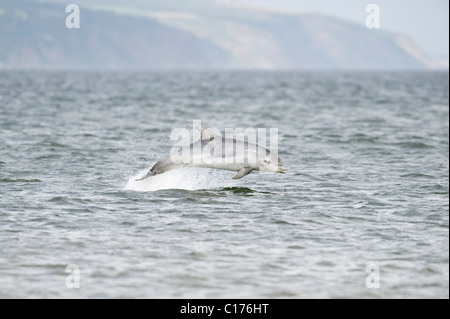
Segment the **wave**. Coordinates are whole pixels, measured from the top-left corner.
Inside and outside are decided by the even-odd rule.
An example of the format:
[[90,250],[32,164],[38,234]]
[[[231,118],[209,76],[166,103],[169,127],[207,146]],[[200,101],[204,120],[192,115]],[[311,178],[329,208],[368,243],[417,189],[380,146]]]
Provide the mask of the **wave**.
[[149,192],[161,190],[175,189],[190,190],[218,189],[222,188],[233,187],[233,183],[232,176],[234,176],[233,172],[189,167],[168,171],[162,174],[153,176],[141,181],[135,181],[145,175],[148,171],[148,169],[142,170],[137,175],[131,176],[123,189],[128,190],[143,192]]
[[16,179],[6,178],[2,178],[1,180],[0,178],[0,182],[9,183],[38,183],[42,182],[41,180],[37,179]]

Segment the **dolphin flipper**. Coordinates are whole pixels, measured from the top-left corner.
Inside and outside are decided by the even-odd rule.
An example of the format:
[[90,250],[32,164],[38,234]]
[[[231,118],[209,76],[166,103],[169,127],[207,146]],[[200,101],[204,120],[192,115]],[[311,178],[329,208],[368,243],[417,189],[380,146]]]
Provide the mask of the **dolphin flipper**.
[[239,179],[247,175],[251,172],[253,168],[251,167],[245,167],[241,169],[240,169],[237,174],[232,178],[234,179]]

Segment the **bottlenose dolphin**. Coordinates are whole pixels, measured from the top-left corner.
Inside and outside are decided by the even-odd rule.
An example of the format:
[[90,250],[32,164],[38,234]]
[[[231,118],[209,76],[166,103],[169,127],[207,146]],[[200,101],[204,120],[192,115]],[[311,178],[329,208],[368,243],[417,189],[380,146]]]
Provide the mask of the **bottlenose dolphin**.
[[286,170],[277,154],[273,153],[264,147],[257,144],[239,140],[232,138],[224,138],[202,127],[197,127],[201,134],[201,138],[180,151],[184,152],[184,156],[179,152],[168,157],[162,159],[153,166],[146,175],[135,181],[140,181],[155,175],[161,174],[167,171],[187,166],[194,167],[201,167],[227,170],[239,172],[232,179],[239,179],[245,176],[254,170],[263,171],[268,171],[282,173],[286,173]]

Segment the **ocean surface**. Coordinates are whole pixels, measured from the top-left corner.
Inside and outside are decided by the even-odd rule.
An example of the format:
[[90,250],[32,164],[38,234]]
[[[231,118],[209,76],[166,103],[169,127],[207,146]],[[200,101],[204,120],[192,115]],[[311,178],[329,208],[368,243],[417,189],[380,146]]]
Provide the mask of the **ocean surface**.
[[[241,72],[21,72],[2,71],[0,75],[0,298],[449,298],[449,73]],[[174,143],[169,136],[174,128],[185,128],[193,132],[193,120],[202,120],[202,126],[220,128],[278,128],[279,154],[288,172],[284,174],[254,172],[240,180],[232,180],[235,172],[196,168],[185,168],[139,182],[133,180],[168,154]]]

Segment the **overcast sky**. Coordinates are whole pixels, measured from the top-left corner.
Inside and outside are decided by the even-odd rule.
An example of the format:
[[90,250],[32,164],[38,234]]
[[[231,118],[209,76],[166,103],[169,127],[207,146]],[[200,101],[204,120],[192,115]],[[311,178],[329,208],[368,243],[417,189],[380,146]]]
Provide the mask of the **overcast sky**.
[[364,24],[367,14],[365,11],[367,5],[372,3],[380,5],[380,18],[381,28],[402,33],[409,36],[431,57],[448,57],[449,53],[449,0],[215,0],[218,2],[226,2],[236,4],[242,4],[277,9],[313,12],[340,17],[345,19]]

